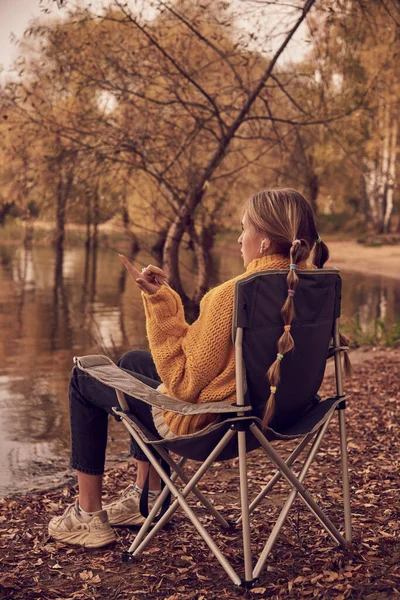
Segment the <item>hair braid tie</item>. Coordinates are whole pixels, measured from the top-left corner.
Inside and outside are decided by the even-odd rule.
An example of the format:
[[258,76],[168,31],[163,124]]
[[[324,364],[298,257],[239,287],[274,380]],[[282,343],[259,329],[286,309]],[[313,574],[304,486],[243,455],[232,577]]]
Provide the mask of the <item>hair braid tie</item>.
[[285,325],[284,327],[284,331],[287,332],[289,332],[291,329],[291,325],[289,324],[290,325]]
[[276,392],[277,387],[275,386],[270,386],[270,390],[271,394],[275,394]]
[[289,289],[288,292],[288,296],[290,297],[294,297],[295,294],[295,290],[293,290]]
[[295,239],[292,243],[292,247],[296,247],[295,246],[300,244],[301,246],[301,240],[297,239]]

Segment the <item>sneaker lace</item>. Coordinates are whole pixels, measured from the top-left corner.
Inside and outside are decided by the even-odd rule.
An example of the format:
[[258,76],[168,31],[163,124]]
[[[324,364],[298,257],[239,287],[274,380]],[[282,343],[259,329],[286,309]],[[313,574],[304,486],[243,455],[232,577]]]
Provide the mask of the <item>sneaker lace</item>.
[[138,494],[137,490],[135,489],[135,485],[133,484],[131,484],[124,490],[119,499],[120,499],[120,501],[124,500],[130,497]]
[[68,505],[65,509],[63,513],[63,514],[58,517],[59,519],[63,520],[72,512],[76,512],[76,504],[75,502],[73,503]]

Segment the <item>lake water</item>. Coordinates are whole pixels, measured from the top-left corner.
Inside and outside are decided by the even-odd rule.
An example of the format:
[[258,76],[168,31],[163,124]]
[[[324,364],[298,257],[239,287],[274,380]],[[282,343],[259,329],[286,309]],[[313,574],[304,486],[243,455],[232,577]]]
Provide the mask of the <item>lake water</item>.
[[[20,491],[25,491],[46,480],[51,482],[55,468],[66,468],[69,442],[67,387],[73,356],[94,353],[107,353],[114,358],[131,348],[147,348],[142,302],[137,287],[127,276],[114,250],[99,249],[96,259],[86,257],[83,248],[66,249],[60,270],[60,261],[51,248],[35,247],[30,251],[15,245],[0,245],[0,497]],[[400,282],[392,279],[344,273],[343,311],[344,317],[366,335],[378,320],[390,323],[400,318]],[[213,284],[239,274],[243,269],[236,248],[217,248],[214,259],[216,268]],[[127,435],[121,425],[113,423],[110,429],[111,453],[125,451]],[[151,260],[145,253],[136,256],[136,265],[148,264]],[[185,268],[188,285],[192,281],[189,264]]]

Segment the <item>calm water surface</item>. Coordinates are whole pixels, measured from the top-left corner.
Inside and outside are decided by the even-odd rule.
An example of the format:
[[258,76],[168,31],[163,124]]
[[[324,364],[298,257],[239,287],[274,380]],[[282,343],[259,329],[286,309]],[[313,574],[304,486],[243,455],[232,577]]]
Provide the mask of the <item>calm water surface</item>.
[[[127,278],[115,251],[99,249],[96,258],[86,256],[83,248],[66,249],[62,261],[51,248],[39,247],[27,250],[14,245],[0,245],[0,496],[31,489],[44,477],[51,481],[55,468],[66,468],[69,442],[67,387],[73,356],[94,353],[106,353],[115,358],[130,348],[147,348],[143,310],[140,295],[133,281]],[[343,314],[365,334],[377,318],[392,322],[400,317],[400,282],[391,279],[344,273]],[[214,285],[243,271],[240,258],[233,248],[218,248],[215,257]],[[110,428],[111,452],[125,452],[127,435],[121,425],[113,423]],[[136,258],[137,266],[149,263],[150,257],[140,253]],[[187,264],[186,273],[188,287],[193,279]]]

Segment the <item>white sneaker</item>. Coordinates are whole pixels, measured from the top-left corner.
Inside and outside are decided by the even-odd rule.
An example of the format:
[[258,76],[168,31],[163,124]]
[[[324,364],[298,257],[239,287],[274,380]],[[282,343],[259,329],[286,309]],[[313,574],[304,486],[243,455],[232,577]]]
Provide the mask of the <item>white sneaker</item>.
[[83,521],[78,512],[78,499],[76,502],[68,506],[65,511],[61,516],[52,518],[48,527],[49,534],[55,539],[66,543],[78,545],[90,548],[98,548],[109,544],[116,541],[116,536],[110,526],[108,519],[107,512],[104,510],[96,514],[87,522]]
[[[135,489],[135,485],[131,483],[118,498],[109,504],[103,507],[107,512],[110,525],[115,526],[138,526],[144,523],[145,519],[140,512],[140,493]],[[157,497],[148,499],[148,504],[150,510],[155,502]]]

